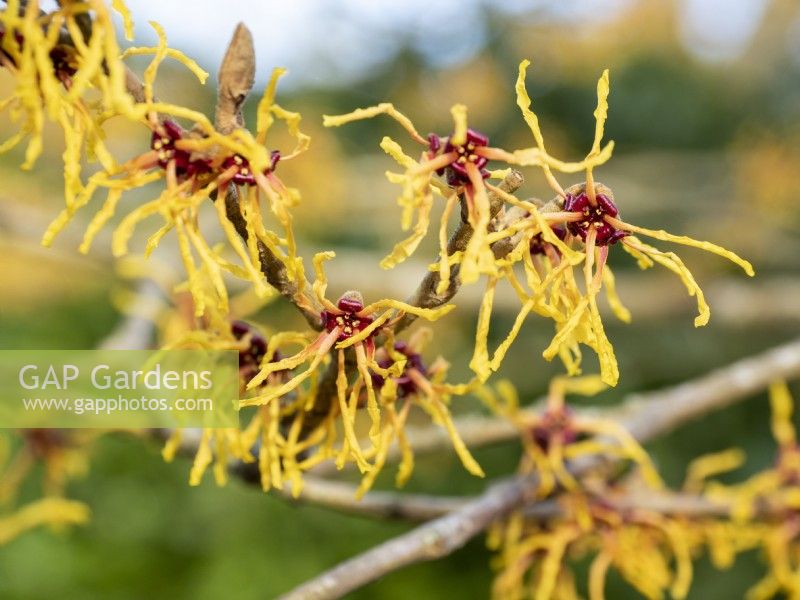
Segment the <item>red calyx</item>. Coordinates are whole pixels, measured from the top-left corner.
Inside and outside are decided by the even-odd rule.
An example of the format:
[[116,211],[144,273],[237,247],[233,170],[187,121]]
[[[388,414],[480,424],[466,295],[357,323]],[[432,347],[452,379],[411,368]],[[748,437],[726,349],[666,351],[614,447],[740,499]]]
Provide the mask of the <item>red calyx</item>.
[[70,55],[68,51],[61,47],[56,47],[51,50],[49,56],[53,66],[56,77],[66,86],[71,82],[71,78],[76,74],[77,70],[70,61]]
[[373,322],[373,318],[369,316],[358,316],[358,313],[364,309],[364,305],[360,294],[356,292],[349,292],[341,297],[337,303],[338,313],[326,310],[322,311],[321,316],[323,326],[329,333],[338,327],[339,335],[338,341],[346,340],[364,329]]
[[489,138],[480,132],[467,128],[466,142],[462,145],[453,145],[450,138],[442,138],[434,134],[429,134],[428,138],[430,158],[432,158],[441,153],[457,152],[458,156],[451,164],[444,168],[437,170],[438,175],[446,174],[448,185],[455,187],[471,183],[465,166],[469,162],[475,164],[484,179],[490,175],[484,168],[488,162],[487,158],[474,154],[474,149],[480,147],[487,147],[489,143]]
[[577,432],[571,426],[572,411],[565,407],[558,411],[549,411],[545,412],[537,423],[530,429],[530,433],[535,444],[545,451],[549,449],[553,437],[560,435],[562,444],[567,445],[577,440]]
[[[239,367],[240,375],[246,380],[252,379],[260,370],[262,361],[266,355],[267,349],[267,341],[265,337],[250,324],[244,321],[238,320],[231,323],[231,330],[234,336],[237,340],[241,340],[249,335],[249,345],[245,348],[239,350]],[[270,362],[276,362],[281,360],[280,352],[276,351],[273,356]]]
[[596,231],[595,245],[600,246],[612,245],[630,233],[617,229],[605,221],[604,216],[617,217],[619,212],[614,202],[603,194],[596,194],[596,206],[592,206],[587,194],[583,192],[577,196],[567,195],[564,205],[564,210],[569,212],[582,213],[583,217],[581,220],[567,223],[568,230],[574,235],[586,240],[589,228],[593,227]]
[[[425,377],[427,374],[427,369],[423,362],[420,354],[411,350],[406,342],[399,341],[394,343],[394,350],[404,355],[407,359],[403,371],[399,377],[393,378],[396,383],[399,397],[403,397],[414,394],[418,391],[418,387],[412,378],[408,375],[408,371],[414,369]],[[387,369],[393,364],[393,360],[388,356],[378,361],[378,365],[383,369]],[[374,372],[372,375],[373,382],[378,389],[384,385],[385,379]]]
[[151,148],[158,153],[158,165],[166,169],[170,161],[174,161],[176,174],[180,178],[191,177],[211,171],[210,161],[203,159],[193,159],[190,152],[176,147],[175,142],[183,138],[184,134],[183,127],[171,120],[165,120],[161,125],[160,130],[153,131],[151,138]]
[[[223,161],[222,165],[223,171],[233,166],[238,167],[232,178],[232,182],[239,185],[256,185],[255,177],[248,160],[238,154],[234,154]],[[268,168],[264,170],[264,174],[274,171],[281,157],[280,151],[272,150],[270,156],[270,164]]]

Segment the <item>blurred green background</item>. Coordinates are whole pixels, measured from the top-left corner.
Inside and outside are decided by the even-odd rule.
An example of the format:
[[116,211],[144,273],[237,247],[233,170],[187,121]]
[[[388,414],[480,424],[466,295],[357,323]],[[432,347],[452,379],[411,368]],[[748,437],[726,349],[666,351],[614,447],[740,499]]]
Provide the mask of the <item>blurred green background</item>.
[[[675,277],[662,269],[640,273],[625,253],[611,252],[621,294],[635,317],[628,327],[606,320],[623,374],[618,388],[588,401],[611,406],[627,393],[672,385],[797,336],[800,319],[800,215],[796,185],[800,151],[800,11],[795,0],[571,2],[448,2],[380,8],[384,3],[319,1],[283,22],[258,19],[255,2],[225,2],[226,16],[252,25],[258,44],[275,48],[259,61],[259,81],[264,82],[275,58],[301,71],[278,97],[282,105],[302,112],[313,147],[299,159],[280,164],[281,177],[304,194],[295,216],[303,254],[334,248],[339,256],[330,266],[331,296],[356,287],[369,299],[408,296],[435,253],[429,239],[413,259],[389,273],[376,265],[400,236],[395,191],[382,174],[395,166],[377,147],[385,133],[407,145],[401,129],[389,120],[378,119],[331,131],[321,128],[321,116],[389,100],[414,119],[420,131],[450,132],[450,104],[467,103],[471,124],[504,148],[519,148],[533,143],[514,103],[513,85],[519,60],[533,59],[527,83],[552,153],[571,160],[581,158],[591,142],[596,80],[604,67],[612,71],[607,138],[616,140],[615,157],[595,175],[612,188],[627,221],[721,243],[754,262],[758,277],[751,281],[722,259],[689,249],[678,250],[708,295],[712,323],[696,331],[692,325],[694,304]],[[209,479],[197,490],[187,486],[189,462],[162,463],[157,444],[119,434],[103,438],[93,447],[91,473],[69,487],[70,496],[92,505],[91,524],[59,534],[40,529],[0,548],[0,598],[270,598],[348,557],[409,528],[406,524],[379,522],[289,503],[235,481],[220,490]],[[85,258],[76,249],[91,209],[70,225],[51,250],[37,243],[61,201],[60,141],[55,130],[33,174],[20,172],[21,150],[0,157],[0,348],[92,348],[113,328],[130,282],[118,277],[105,236]],[[737,445],[748,451],[747,474],[772,462],[765,394],[720,414],[711,415],[651,445],[652,453],[669,482],[678,484],[691,457]],[[482,538],[447,559],[406,569],[364,588],[352,598],[487,597],[492,575]],[[129,1],[137,20],[162,19],[174,46],[190,51],[200,44],[217,53],[197,56],[212,71],[231,33],[198,5],[197,14],[158,15],[156,3]],[[560,367],[539,357],[552,333],[550,325],[530,318],[499,375],[515,382],[523,398],[537,398]],[[454,381],[466,379],[480,284],[457,296],[458,312],[438,325],[430,359],[439,348],[453,364]],[[451,452],[421,457],[407,489],[450,494],[479,492],[485,484],[466,475]],[[762,574],[759,556],[747,555],[729,572],[718,574],[700,560],[690,599],[735,599]],[[178,69],[165,64],[158,95],[212,113],[214,84],[202,88]],[[518,448],[512,445],[478,450],[475,455],[491,476],[512,473],[517,465]],[[142,128],[111,122],[119,156],[134,156],[148,145],[148,134]],[[303,328],[291,309],[278,302],[258,315],[262,323]],[[502,292],[492,334],[496,344],[515,317],[513,298]],[[541,175],[529,170],[523,193],[549,195]],[[608,598],[637,597],[612,576]],[[464,399],[454,409],[460,413],[481,410],[476,400]],[[149,197],[144,193],[125,198],[121,213]],[[36,477],[23,489],[23,499],[37,497]],[[289,139],[277,133],[269,144],[289,149]],[[389,468],[379,482],[389,488],[394,473]],[[154,260],[170,262],[167,243]],[[0,130],[5,138],[12,129],[3,117]],[[210,35],[191,37],[195,27]],[[255,99],[247,108],[252,124]]]

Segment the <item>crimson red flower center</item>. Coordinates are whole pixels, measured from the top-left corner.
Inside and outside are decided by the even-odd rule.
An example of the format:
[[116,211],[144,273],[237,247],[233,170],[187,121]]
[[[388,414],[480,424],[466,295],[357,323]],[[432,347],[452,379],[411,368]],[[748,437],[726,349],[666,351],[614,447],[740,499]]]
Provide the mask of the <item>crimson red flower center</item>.
[[606,221],[605,217],[617,217],[619,212],[613,200],[602,194],[596,194],[594,206],[586,193],[584,192],[576,196],[567,195],[564,205],[564,211],[579,213],[583,216],[578,220],[569,222],[567,226],[571,234],[578,236],[585,241],[591,227],[596,231],[595,244],[600,247],[613,244],[630,233],[617,229]]
[[566,445],[574,442],[577,438],[577,432],[572,426],[572,411],[565,407],[557,411],[551,410],[546,411],[538,422],[531,428],[530,432],[535,444],[545,451],[549,449],[552,439],[556,436],[560,436],[562,444]]
[[466,143],[454,146],[450,138],[442,138],[431,133],[428,137],[431,158],[441,154],[456,153],[456,158],[447,166],[436,171],[440,175],[446,174],[448,184],[454,187],[469,184],[470,180],[467,171],[467,164],[471,163],[475,165],[484,179],[490,175],[484,168],[488,162],[487,158],[475,152],[478,148],[487,147],[489,143],[488,137],[481,133],[472,129],[467,129]]
[[363,301],[360,300],[360,294],[357,296],[353,295],[344,295],[337,303],[338,311],[326,310],[322,311],[321,318],[324,327],[328,332],[332,332],[338,328],[339,334],[338,341],[346,340],[364,329],[373,322],[373,318],[369,316],[357,314],[364,309]]
[[165,120],[158,130],[154,131],[151,138],[151,148],[156,151],[159,166],[166,169],[170,162],[174,163],[176,176],[180,179],[193,176],[211,171],[210,160],[192,157],[191,153],[176,146],[176,142],[184,138],[184,131],[182,127],[172,120]]
[[[256,185],[255,175],[247,159],[238,154],[234,154],[223,161],[222,167],[225,171],[231,167],[237,167],[232,178],[233,183],[240,185]],[[270,153],[270,165],[264,170],[264,174],[274,171],[281,157],[280,151],[275,150]]]
[[[396,384],[399,398],[414,394],[418,391],[418,387],[413,378],[409,375],[409,371],[413,369],[423,376],[427,376],[427,369],[420,354],[411,349],[406,342],[399,341],[394,344],[394,350],[404,355],[407,359],[402,372],[399,377],[393,378]],[[386,357],[378,360],[378,364],[382,369],[387,369],[395,362],[387,355]],[[373,372],[372,376],[373,382],[379,388],[385,384],[385,378]]]

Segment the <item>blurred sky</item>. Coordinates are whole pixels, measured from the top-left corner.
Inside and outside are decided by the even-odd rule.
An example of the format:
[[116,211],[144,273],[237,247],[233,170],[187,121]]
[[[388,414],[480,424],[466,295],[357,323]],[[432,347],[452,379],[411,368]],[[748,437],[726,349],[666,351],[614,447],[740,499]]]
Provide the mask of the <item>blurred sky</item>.
[[[245,21],[253,32],[259,59],[258,83],[264,84],[272,65],[288,66],[292,75],[285,80],[286,87],[347,85],[369,75],[405,48],[411,48],[434,67],[448,66],[467,60],[481,50],[486,36],[486,14],[493,12],[504,16],[535,21],[602,21],[613,18],[633,2],[629,0],[416,0],[300,0],[292,2],[272,0],[228,0],[224,2],[204,0],[189,3],[176,0],[128,0],[131,10],[137,16],[136,35],[138,43],[151,43],[156,38],[145,20],[153,19],[165,26],[171,45],[198,59],[205,68],[215,71],[225,49],[219,40],[228,38],[237,22]],[[679,6],[681,38],[687,49],[700,59],[714,62],[732,60],[745,50],[769,0],[674,0]],[[794,37],[800,37],[799,25],[793,29]]]

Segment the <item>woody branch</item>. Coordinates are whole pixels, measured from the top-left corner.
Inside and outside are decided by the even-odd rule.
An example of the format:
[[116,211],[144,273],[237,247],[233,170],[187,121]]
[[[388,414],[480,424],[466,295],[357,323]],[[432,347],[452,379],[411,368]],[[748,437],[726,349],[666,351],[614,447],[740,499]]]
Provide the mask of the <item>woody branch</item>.
[[[620,405],[605,409],[576,409],[579,416],[616,420],[640,441],[644,442],[665,434],[692,420],[714,411],[721,410],[762,390],[774,380],[800,378],[800,338],[754,356],[745,358],[695,379],[662,390],[628,395]],[[360,501],[355,499],[355,488],[349,484],[322,479],[325,469],[316,468],[316,477],[309,478],[299,500],[361,515],[412,520],[425,520],[463,508],[469,500],[465,498],[385,492],[370,492]],[[149,345],[161,293],[156,285],[148,282],[140,286],[136,301],[129,314],[99,345],[103,348],[143,348]],[[461,437],[469,447],[474,448],[516,439],[520,433],[508,420],[468,414],[456,419],[455,423]],[[449,438],[437,427],[409,429],[407,438],[417,455],[438,451],[449,445]],[[712,513],[727,510],[724,505],[707,503],[704,499],[683,495],[680,502],[693,502],[694,510],[708,510]],[[254,484],[259,481],[257,470],[246,464],[238,464],[234,470],[243,480]],[[197,438],[187,434],[181,449],[182,454],[192,455],[196,452]],[[521,411],[523,417],[534,417],[542,411],[537,401]],[[658,500],[664,506],[675,507],[678,500],[649,496],[650,500]],[[388,461],[397,460],[396,448],[389,454]],[[531,510],[539,510],[536,503]]]
[[[498,519],[525,504],[537,486],[537,478],[533,476],[520,476],[493,485],[483,494],[464,503],[460,508],[348,560],[282,596],[283,600],[315,599],[322,600],[340,597],[389,573],[415,563],[443,557],[455,551]],[[800,376],[800,340],[796,340],[756,356],[747,358],[695,380],[658,392],[633,396],[612,412],[623,426],[641,443],[647,442],[707,413],[727,407],[766,387],[773,380]],[[667,502],[661,497],[661,511],[677,510],[679,502],[695,511],[706,511],[711,515],[722,515],[731,508],[721,505],[699,504],[700,500],[681,496]],[[596,467],[596,461],[583,461],[572,469],[577,473]],[[649,507],[658,509],[657,500],[651,497]]]

